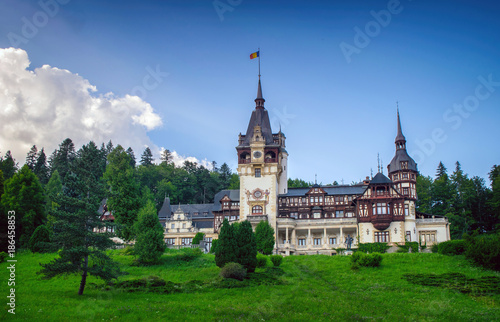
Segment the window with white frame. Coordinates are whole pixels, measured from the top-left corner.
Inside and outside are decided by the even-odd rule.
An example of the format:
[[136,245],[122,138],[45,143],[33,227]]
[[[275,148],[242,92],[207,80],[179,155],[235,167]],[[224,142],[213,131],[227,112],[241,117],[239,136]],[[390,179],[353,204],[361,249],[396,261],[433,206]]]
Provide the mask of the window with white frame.
[[333,237],[329,238],[329,244],[333,245],[336,244],[337,244],[337,239],[336,237]]
[[298,245],[302,246],[306,245],[306,240],[304,239],[298,239]]
[[315,238],[313,239],[314,245],[321,245],[321,238]]

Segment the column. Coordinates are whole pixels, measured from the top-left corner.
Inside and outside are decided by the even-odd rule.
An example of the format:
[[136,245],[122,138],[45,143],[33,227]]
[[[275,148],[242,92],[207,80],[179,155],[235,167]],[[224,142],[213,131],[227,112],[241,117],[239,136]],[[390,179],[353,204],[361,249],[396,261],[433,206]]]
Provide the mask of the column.
[[296,238],[296,231],[295,227],[292,231],[292,236],[291,245],[292,243],[295,248],[297,243]]
[[311,239],[310,227],[309,229],[308,227],[308,237],[306,243],[307,245],[311,245],[312,244]]
[[324,240],[324,242],[325,248],[328,243],[326,231],[326,227],[324,227],[324,236],[323,234]]
[[341,226],[340,229],[340,238],[339,245],[344,245],[345,248],[344,238],[343,231],[342,227]]
[[289,241],[289,236],[288,227],[286,227],[286,233],[285,244],[289,245],[287,244],[289,244],[288,239]]

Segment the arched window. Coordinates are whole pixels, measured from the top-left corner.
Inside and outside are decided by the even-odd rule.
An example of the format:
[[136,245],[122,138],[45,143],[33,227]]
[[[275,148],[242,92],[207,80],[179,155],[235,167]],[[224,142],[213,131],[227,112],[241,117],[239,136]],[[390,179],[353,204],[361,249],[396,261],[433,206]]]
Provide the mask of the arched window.
[[262,214],[263,212],[263,207],[261,206],[257,206],[259,205],[255,206],[252,209],[252,214]]

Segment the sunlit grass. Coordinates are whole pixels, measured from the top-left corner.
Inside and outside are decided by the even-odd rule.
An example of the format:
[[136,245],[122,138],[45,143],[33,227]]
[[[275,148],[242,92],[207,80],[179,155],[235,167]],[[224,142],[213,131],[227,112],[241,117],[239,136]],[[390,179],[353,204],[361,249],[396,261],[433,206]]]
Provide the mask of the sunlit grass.
[[[54,258],[56,254],[32,254],[28,252],[18,255],[16,274],[16,319],[37,320],[147,320],[152,319],[175,320],[282,320],[293,321],[316,320],[363,320],[367,319],[398,320],[475,320],[492,321],[500,319],[500,295],[476,296],[465,294],[450,289],[412,284],[403,278],[403,274],[430,274],[461,273],[470,278],[478,278],[484,276],[500,276],[500,274],[471,266],[461,255],[453,257],[436,254],[385,254],[381,266],[377,268],[361,268],[355,271],[350,269],[350,258],[346,256],[294,256],[285,258],[281,267],[284,271],[282,285],[261,285],[242,288],[226,289],[211,288],[199,292],[166,294],[135,292],[112,288],[107,292],[94,285],[104,285],[102,281],[90,277],[84,296],[77,295],[80,278],[74,275],[45,280],[35,273],[40,270],[39,262],[45,263]],[[195,280],[210,282],[219,278],[219,268],[215,266],[213,255],[204,255],[188,262],[176,260],[177,252],[169,252],[162,257],[162,264],[148,267],[135,266],[133,256],[126,255],[121,251],[113,251],[112,256],[128,274],[120,277],[119,281],[141,278],[152,275],[177,283],[183,283]],[[7,263],[0,263],[0,296],[5,299],[7,295]],[[3,302],[0,320],[13,319]]]

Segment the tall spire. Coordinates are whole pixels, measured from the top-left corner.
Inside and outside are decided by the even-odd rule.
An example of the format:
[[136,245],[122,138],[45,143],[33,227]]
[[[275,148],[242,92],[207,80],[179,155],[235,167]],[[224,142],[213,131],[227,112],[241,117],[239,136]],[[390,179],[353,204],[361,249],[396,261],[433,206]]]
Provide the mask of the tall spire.
[[399,112],[399,107],[397,110],[397,118],[398,124],[397,135],[395,140],[396,148],[397,150],[401,149],[405,149],[405,145],[406,141],[405,137],[402,132],[401,125],[400,117]]
[[256,109],[264,109],[264,104],[265,100],[262,95],[262,90],[261,85],[260,76],[259,74],[258,89],[257,93],[257,97],[255,100],[256,105]]

